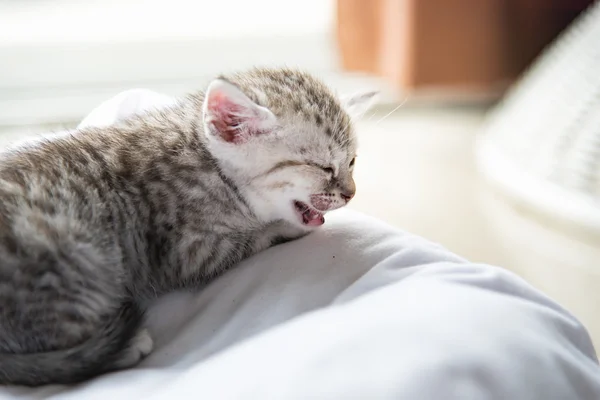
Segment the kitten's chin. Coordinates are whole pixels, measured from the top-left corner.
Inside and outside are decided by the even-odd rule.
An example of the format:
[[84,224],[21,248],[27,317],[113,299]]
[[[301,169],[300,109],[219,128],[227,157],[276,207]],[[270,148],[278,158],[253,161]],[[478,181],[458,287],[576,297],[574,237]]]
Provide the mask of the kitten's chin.
[[292,205],[294,209],[296,215],[300,223],[305,227],[310,228],[314,228],[323,225],[325,221],[323,212],[317,210],[306,203],[299,201],[294,201]]

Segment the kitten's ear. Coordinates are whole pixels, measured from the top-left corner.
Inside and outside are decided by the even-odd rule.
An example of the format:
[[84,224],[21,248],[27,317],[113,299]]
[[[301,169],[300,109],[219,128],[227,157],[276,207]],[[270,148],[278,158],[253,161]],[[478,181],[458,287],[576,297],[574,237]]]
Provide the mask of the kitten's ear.
[[208,133],[219,137],[223,140],[230,143],[242,143],[253,136],[271,132],[276,124],[276,118],[270,110],[255,103],[249,98],[235,85],[223,79],[216,79],[210,83],[206,93],[203,107],[204,121]]
[[346,111],[352,118],[361,116],[365,113],[374,105],[379,94],[379,91],[369,91],[367,92],[360,92],[349,96],[345,96],[341,98],[342,104]]

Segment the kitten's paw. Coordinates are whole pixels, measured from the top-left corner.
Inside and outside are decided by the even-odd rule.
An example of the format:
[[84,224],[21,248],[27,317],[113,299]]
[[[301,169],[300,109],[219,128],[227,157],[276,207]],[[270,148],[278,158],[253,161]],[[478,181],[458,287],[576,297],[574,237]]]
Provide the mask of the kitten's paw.
[[154,343],[152,337],[147,329],[142,329],[133,340],[132,345],[137,348],[142,358],[150,354],[154,347]]
[[121,358],[117,363],[117,368],[127,368],[135,365],[152,352],[154,346],[154,342],[147,329],[142,329],[132,340],[130,346],[123,354]]

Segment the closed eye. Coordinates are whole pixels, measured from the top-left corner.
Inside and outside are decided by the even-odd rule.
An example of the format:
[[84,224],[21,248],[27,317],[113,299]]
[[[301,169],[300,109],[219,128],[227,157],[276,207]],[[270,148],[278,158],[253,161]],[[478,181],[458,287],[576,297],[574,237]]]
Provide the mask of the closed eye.
[[335,172],[333,168],[329,167],[321,167],[322,170],[328,174],[332,175],[333,176]]
[[334,168],[320,164],[312,162],[307,164],[310,165],[310,166],[321,169],[323,171],[328,174],[332,176],[336,173],[335,172]]

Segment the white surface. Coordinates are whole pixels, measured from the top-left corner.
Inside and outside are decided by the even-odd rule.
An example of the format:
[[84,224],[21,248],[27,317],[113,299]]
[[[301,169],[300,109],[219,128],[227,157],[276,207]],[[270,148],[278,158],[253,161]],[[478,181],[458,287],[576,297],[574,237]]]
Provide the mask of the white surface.
[[[104,376],[76,388],[48,387],[34,390],[15,388],[0,390],[0,397],[43,397],[84,399],[177,398],[272,398],[519,399],[600,399],[600,372],[589,337],[579,322],[563,309],[512,274],[497,268],[469,263],[434,244],[354,212],[341,211],[328,216],[326,226],[306,238],[270,249],[248,260],[198,294],[177,294],[164,299],[150,311],[150,323],[158,349],[136,369]],[[118,110],[105,108],[107,118],[115,116]]]

